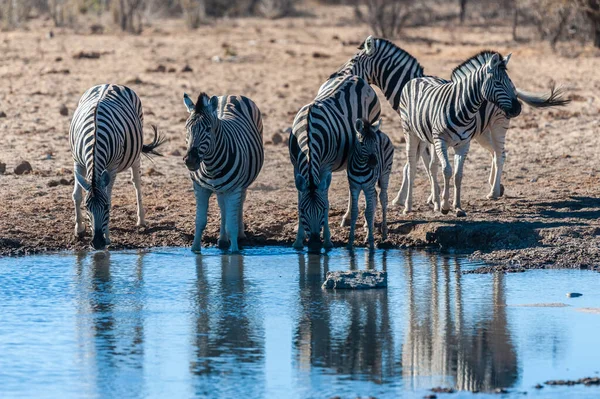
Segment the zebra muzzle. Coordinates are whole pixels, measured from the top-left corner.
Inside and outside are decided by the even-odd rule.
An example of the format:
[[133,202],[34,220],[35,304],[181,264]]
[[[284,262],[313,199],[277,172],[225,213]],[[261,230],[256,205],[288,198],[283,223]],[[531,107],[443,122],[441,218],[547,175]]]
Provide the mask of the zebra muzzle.
[[183,159],[187,168],[191,171],[195,171],[199,169],[201,161],[201,160],[198,154],[198,149],[196,148],[191,148]]
[[106,246],[106,240],[103,232],[98,230],[97,229],[94,233],[93,238],[91,244],[92,248],[96,250],[101,250],[105,248]]

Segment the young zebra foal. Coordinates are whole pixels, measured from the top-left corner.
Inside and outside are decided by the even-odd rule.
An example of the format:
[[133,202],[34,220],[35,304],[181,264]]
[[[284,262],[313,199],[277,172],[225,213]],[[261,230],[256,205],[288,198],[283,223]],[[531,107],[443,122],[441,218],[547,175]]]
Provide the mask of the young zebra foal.
[[342,227],[350,224],[350,231],[348,247],[353,248],[356,221],[358,216],[358,199],[360,192],[364,192],[366,201],[365,220],[368,233],[367,241],[370,248],[374,249],[374,239],[373,235],[374,219],[377,203],[377,196],[375,185],[379,184],[380,192],[379,196],[382,208],[382,224],[381,228],[383,241],[387,238],[387,204],[388,200],[387,191],[393,160],[394,149],[390,139],[386,134],[380,131],[381,125],[381,120],[371,125],[367,119],[357,119],[355,123],[356,141],[354,146],[349,155],[347,170],[350,192],[350,206],[342,222]]
[[148,145],[143,145],[143,112],[140,100],[134,91],[124,86],[105,84],[92,87],[84,93],[73,116],[70,128],[70,143],[74,164],[75,182],[73,196],[76,217],[75,232],[76,236],[82,236],[85,231],[81,210],[82,188],[86,191],[85,203],[93,231],[93,236],[91,244],[94,249],[103,249],[110,243],[109,234],[109,222],[112,188],[117,174],[131,167],[131,178],[136,191],[137,203],[137,226],[145,225],[142,203],[140,167],[140,157],[141,153],[160,155],[154,150],[164,142],[154,126],[154,141]]
[[243,207],[248,186],[256,179],[263,165],[264,155],[262,135],[263,129],[261,114],[257,106],[248,98],[241,96],[231,96],[209,97],[206,93],[201,93],[196,104],[184,93],[184,103],[190,115],[186,124],[187,134],[186,138],[187,150],[184,160],[192,178],[196,200],[195,234],[192,249],[196,253],[200,253],[202,235],[207,223],[207,215],[210,195],[216,193],[221,215],[221,223],[219,241],[219,247],[224,248],[230,247],[232,252],[238,252],[238,238],[244,238]]

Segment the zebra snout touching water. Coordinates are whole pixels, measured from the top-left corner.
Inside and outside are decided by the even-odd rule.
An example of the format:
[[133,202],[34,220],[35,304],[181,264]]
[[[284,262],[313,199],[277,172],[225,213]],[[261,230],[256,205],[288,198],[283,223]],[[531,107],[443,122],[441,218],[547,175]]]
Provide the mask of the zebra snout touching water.
[[137,226],[145,226],[145,216],[142,202],[140,168],[140,154],[159,155],[155,149],[165,142],[154,126],[154,140],[148,145],[143,145],[143,111],[141,102],[134,91],[124,86],[106,84],[92,87],[84,93],[73,116],[70,128],[70,143],[74,164],[75,182],[73,196],[76,217],[75,234],[80,237],[86,232],[81,211],[82,189],[86,191],[85,202],[87,213],[90,220],[93,234],[91,245],[95,249],[103,249],[110,244],[109,227],[112,188],[117,174],[131,167],[131,178],[136,191],[137,203]]
[[438,164],[433,160],[423,160],[429,166],[428,171],[432,188],[432,195],[435,209],[440,209],[445,214],[450,211],[449,196],[449,184],[453,173],[448,156],[448,148],[453,147],[455,152],[454,163],[454,208],[457,217],[467,215],[462,209],[460,197],[463,167],[469,148],[471,139],[481,131],[477,123],[481,108],[488,102],[499,108],[506,118],[517,117],[521,111],[516,88],[508,76],[506,67],[511,55],[504,58],[498,53],[492,53],[486,62],[455,80],[451,81],[430,77],[417,78],[409,82],[402,91],[400,109],[407,145],[407,169],[405,169],[408,181],[405,194],[402,188],[395,202],[404,195],[405,199],[405,213],[412,211],[412,192],[418,156],[427,154],[423,147],[431,144],[442,167],[444,178],[443,194],[440,205],[439,190],[436,177]]
[[381,120],[374,124],[370,124],[368,120],[358,118],[355,123],[356,139],[354,147],[350,152],[347,169],[347,173],[350,190],[350,201],[349,208],[342,222],[342,226],[350,225],[350,231],[348,247],[353,248],[356,222],[358,215],[358,202],[360,191],[364,192],[366,201],[365,220],[365,226],[368,232],[367,241],[370,249],[374,249],[374,221],[377,204],[377,196],[375,185],[379,184],[380,192],[379,196],[382,208],[382,220],[381,231],[383,240],[387,240],[387,191],[390,173],[392,168],[394,148],[388,136],[380,131],[381,125]]
[[261,114],[257,106],[248,98],[241,96],[230,96],[210,97],[204,93],[200,93],[196,104],[184,93],[184,103],[190,115],[186,123],[186,139],[187,149],[184,161],[193,182],[196,201],[195,233],[191,251],[199,253],[201,249],[202,234],[207,224],[207,216],[210,196],[215,192],[221,216],[220,234],[218,243],[221,248],[229,247],[233,253],[238,251],[238,238],[244,238],[243,209],[247,189],[259,174],[264,162],[263,129]]

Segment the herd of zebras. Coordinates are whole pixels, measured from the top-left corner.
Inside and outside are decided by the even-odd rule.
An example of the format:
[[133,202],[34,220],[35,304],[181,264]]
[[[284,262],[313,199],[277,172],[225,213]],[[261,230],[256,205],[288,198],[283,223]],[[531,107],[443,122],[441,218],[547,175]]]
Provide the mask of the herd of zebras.
[[[360,191],[364,192],[366,200],[365,219],[370,249],[374,247],[374,217],[377,206],[377,184],[383,216],[381,230],[383,241],[387,236],[387,188],[392,167],[394,147],[388,136],[381,131],[380,104],[371,84],[378,87],[401,117],[406,141],[407,162],[403,170],[402,186],[392,204],[404,204],[404,213],[411,211],[416,164],[421,157],[431,184],[430,202],[435,210],[447,214],[453,206],[456,216],[465,216],[460,197],[463,165],[473,138],[492,154],[489,198],[499,198],[503,193],[501,177],[505,156],[504,147],[509,121],[521,113],[520,100],[533,107],[561,106],[568,102],[560,91],[552,88],[550,93],[541,95],[523,92],[515,87],[507,73],[509,57],[494,51],[484,51],[468,59],[454,69],[450,81],[424,74],[423,69],[416,59],[390,41],[369,36],[359,48],[358,52],[321,86],[314,101],[300,109],[295,118],[289,140],[289,152],[298,193],[298,228],[294,248],[303,248],[306,235],[311,252],[332,246],[328,217],[329,209],[328,192],[333,172],[346,168],[350,192],[348,209],[341,226],[350,226],[349,246],[353,246]],[[244,237],[243,208],[247,189],[258,176],[264,161],[262,115],[254,102],[243,96],[209,96],[203,92],[195,102],[184,94],[184,103],[188,111],[185,164],[190,172],[196,199],[195,233],[192,250],[200,252],[202,235],[206,226],[209,198],[215,192],[221,213],[219,247],[238,251],[238,239]],[[74,162],[75,186],[73,195],[76,217],[75,234],[81,236],[85,231],[81,210],[82,189],[86,191],[85,204],[93,231],[92,247],[103,250],[109,243],[109,218],[112,189],[116,174],[130,168],[137,197],[138,225],[145,225],[140,182],[140,154],[158,154],[156,150],[164,141],[154,127],[154,142],[143,145],[143,113],[140,99],[131,89],[118,85],[106,84],[92,87],[81,98],[71,124],[70,141]],[[442,194],[437,181],[438,160],[442,167],[444,181]],[[453,175],[455,189],[452,207],[449,201],[449,184]],[[447,153],[450,147],[454,149],[454,173]]]

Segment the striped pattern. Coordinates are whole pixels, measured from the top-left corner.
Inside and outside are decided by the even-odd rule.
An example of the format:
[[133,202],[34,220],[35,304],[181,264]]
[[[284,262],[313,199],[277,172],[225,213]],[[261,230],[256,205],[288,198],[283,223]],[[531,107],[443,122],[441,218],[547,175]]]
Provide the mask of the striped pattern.
[[309,249],[321,248],[320,233],[324,229],[323,236],[326,248],[331,246],[328,218],[329,204],[327,194],[332,172],[344,169],[350,152],[355,142],[354,123],[357,119],[364,118],[371,122],[377,120],[380,114],[380,105],[374,91],[364,79],[356,76],[338,76],[330,79],[322,85],[314,101],[300,109],[294,121],[289,144],[290,160],[294,167],[296,186],[298,190],[298,204],[299,220],[298,233],[293,247],[302,248],[305,233],[309,234]]
[[393,162],[394,148],[388,136],[380,130],[380,121],[376,124],[370,124],[368,120],[358,119],[355,124],[357,139],[348,161],[347,172],[351,199],[348,213],[344,216],[344,223],[350,218],[350,235],[348,246],[353,246],[356,221],[358,216],[358,199],[360,192],[364,192],[366,201],[365,219],[368,232],[367,241],[370,247],[374,249],[374,238],[373,234],[374,218],[377,205],[377,195],[375,187],[377,183],[380,189],[380,200],[382,208],[382,237],[384,241],[387,237],[387,190]]

